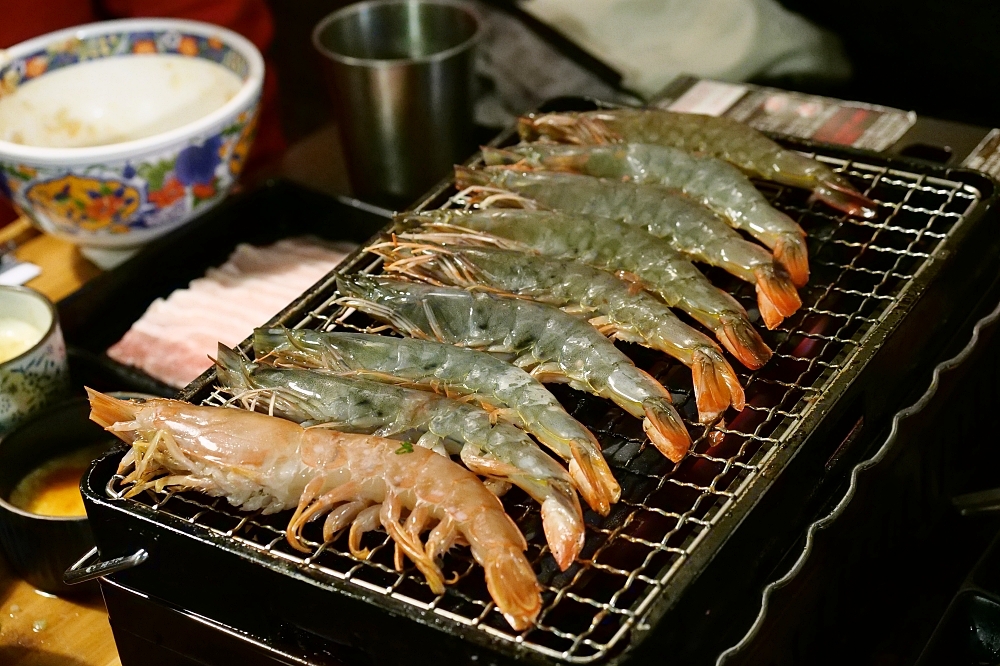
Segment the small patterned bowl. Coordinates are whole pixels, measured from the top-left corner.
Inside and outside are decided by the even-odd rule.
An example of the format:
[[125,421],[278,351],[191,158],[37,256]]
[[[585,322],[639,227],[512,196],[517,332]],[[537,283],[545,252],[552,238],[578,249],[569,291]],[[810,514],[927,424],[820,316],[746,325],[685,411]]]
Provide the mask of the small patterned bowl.
[[[23,143],[0,132],[0,188],[40,229],[89,249],[132,249],[178,227],[222,200],[240,173],[254,136],[264,71],[263,59],[252,43],[235,33],[212,24],[172,19],[131,19],[97,23],[55,32],[22,43],[0,53],[0,105],[23,85],[62,69],[101,59],[117,59],[101,66],[124,75],[106,80],[82,77],[84,70],[73,81],[98,97],[103,107],[118,109],[124,118],[111,119],[134,129],[146,121],[142,113],[164,115],[161,102],[150,103],[150,97],[169,102],[175,89],[142,91],[145,70],[159,65],[146,54],[160,54],[204,59],[218,64],[235,74],[242,83],[222,106],[177,127],[139,138],[82,147],[50,147]],[[203,77],[174,76],[170,85],[211,87]],[[78,108],[69,112],[74,124],[85,113]],[[114,135],[113,123],[105,124],[104,137]],[[56,95],[64,88],[49,85],[49,95]],[[198,97],[190,88],[177,93]],[[81,77],[94,84],[80,84]],[[94,86],[107,88],[95,93]]]
[[0,362],[0,440],[20,422],[67,394],[70,380],[66,350],[55,306],[42,294],[26,287],[0,286],[0,318],[27,323],[41,335],[32,346],[16,357]]

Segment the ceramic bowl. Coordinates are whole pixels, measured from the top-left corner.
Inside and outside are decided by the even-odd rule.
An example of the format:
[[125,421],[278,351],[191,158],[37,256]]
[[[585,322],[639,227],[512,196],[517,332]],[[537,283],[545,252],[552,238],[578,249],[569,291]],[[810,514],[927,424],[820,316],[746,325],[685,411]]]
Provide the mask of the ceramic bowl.
[[[185,20],[160,19],[130,19],[96,23],[51,33],[0,51],[0,113],[6,98],[47,104],[52,118],[28,128],[6,129],[0,123],[0,188],[39,228],[91,250],[134,248],[177,227],[220,202],[239,175],[253,139],[264,72],[263,57],[250,41],[220,26]],[[217,109],[198,115],[197,107],[220,87],[212,83],[213,74],[233,80],[232,94]],[[210,61],[234,73],[239,81],[202,63],[183,61],[181,74],[163,72],[164,59],[150,58],[149,53]],[[61,81],[45,79],[73,67],[81,67],[72,77],[62,74]],[[33,114],[17,112],[11,117],[30,118]]]

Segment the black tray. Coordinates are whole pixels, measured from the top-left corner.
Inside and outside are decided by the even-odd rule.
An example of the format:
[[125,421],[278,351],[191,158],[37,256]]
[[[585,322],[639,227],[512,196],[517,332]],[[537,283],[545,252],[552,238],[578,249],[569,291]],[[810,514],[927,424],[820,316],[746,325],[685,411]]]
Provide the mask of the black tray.
[[105,354],[106,349],[118,341],[156,298],[163,298],[204,274],[209,268],[223,264],[239,243],[266,244],[291,236],[313,235],[330,240],[364,241],[386,224],[392,212],[352,199],[324,195],[285,181],[272,181],[257,189],[235,195],[204,215],[151,243],[123,264],[100,275],[57,304],[60,320],[70,356],[101,389],[139,391],[169,397],[176,395],[177,390],[136,368],[118,363]]

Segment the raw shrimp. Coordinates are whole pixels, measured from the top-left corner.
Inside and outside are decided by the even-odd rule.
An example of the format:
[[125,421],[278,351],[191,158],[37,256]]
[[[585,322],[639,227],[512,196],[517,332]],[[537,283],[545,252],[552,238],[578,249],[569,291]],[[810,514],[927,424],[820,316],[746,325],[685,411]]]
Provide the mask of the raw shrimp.
[[456,184],[461,188],[492,185],[529,197],[548,207],[570,213],[591,214],[646,228],[652,235],[666,239],[678,250],[699,261],[723,268],[737,277],[756,285],[759,309],[766,326],[772,329],[801,306],[801,301],[786,272],[763,247],[744,239],[710,211],[684,197],[673,195],[665,187],[618,182],[578,174],[522,171],[509,167],[491,167],[475,170],[456,165]]
[[591,432],[567,413],[554,396],[539,382],[524,371],[486,353],[434,341],[350,332],[321,332],[307,329],[257,328],[254,334],[254,348],[258,361],[281,365],[320,368],[339,373],[348,373],[381,382],[400,383],[437,390],[448,395],[467,396],[487,409],[495,418],[512,423],[528,432],[568,463],[570,475],[586,501],[596,511],[606,516],[612,503],[620,497],[620,488],[602,455],[600,444]]
[[682,310],[714,332],[719,342],[747,367],[757,370],[768,361],[772,353],[753,326],[742,306],[728,294],[714,286],[690,261],[662,239],[653,237],[644,230],[611,219],[585,215],[569,215],[555,210],[508,209],[432,210],[398,217],[402,223],[423,225],[418,233],[402,232],[396,235],[403,240],[429,239],[437,242],[467,244],[490,244],[522,251],[534,251],[557,258],[578,260],[598,268],[638,278],[646,289],[660,296],[668,305]]
[[433,393],[307,369],[267,367],[247,362],[236,352],[220,344],[216,363],[220,384],[245,404],[297,422],[398,439],[415,439],[417,445],[448,455],[458,454],[465,465],[476,474],[519,487],[541,504],[543,527],[550,549],[561,570],[565,570],[575,559],[583,545],[585,533],[582,512],[568,473],[546,454],[522,431],[507,423],[492,424],[490,415],[482,408]]
[[338,277],[341,304],[355,308],[387,323],[409,335],[480,349],[501,355],[516,365],[529,370],[541,381],[568,382],[571,387],[610,399],[633,415],[642,418],[644,430],[654,445],[672,461],[680,461],[690,447],[690,436],[671,402],[669,393],[651,376],[638,368],[604,336],[588,323],[551,306],[519,299],[502,298],[486,293],[471,293],[462,289],[432,286],[388,278],[353,274]]
[[545,137],[562,142],[583,144],[628,142],[665,145],[726,160],[752,176],[810,190],[815,198],[842,212],[868,219],[877,217],[877,204],[858,191],[847,179],[823,164],[791,150],[786,150],[760,132],[745,124],[723,117],[671,112],[657,109],[614,109],[577,113],[554,113],[521,118],[519,122],[520,135],[526,140]]
[[700,420],[705,423],[713,422],[731,405],[738,411],[744,407],[744,393],[734,372],[717,347],[710,339],[681,322],[666,305],[643,290],[608,273],[573,260],[563,261],[501,248],[444,246],[426,243],[401,243],[397,241],[381,243],[367,249],[387,258],[386,269],[433,283],[464,287],[487,286],[508,294],[550,304],[583,314],[606,335],[663,351],[691,368]]
[[[92,420],[132,446],[119,467],[130,497],[148,488],[204,491],[208,495],[224,497],[233,505],[248,511],[271,513],[296,508],[285,533],[290,544],[300,551],[309,552],[301,534],[305,524],[327,513],[322,535],[330,541],[350,525],[349,544],[355,557],[368,555],[359,545],[363,532],[381,524],[417,567],[436,595],[444,592],[444,576],[438,564],[439,557],[460,539],[469,544],[474,559],[484,568],[487,587],[496,605],[513,628],[521,631],[533,623],[541,607],[540,586],[524,553],[526,541],[499,501],[475,475],[445,457],[420,447],[401,448],[400,442],[367,435],[341,433],[320,428],[306,429],[289,421],[240,409],[195,406],[181,401],[154,398],[141,404],[116,399],[88,389]],[[425,545],[419,537],[436,522]]]
[[745,175],[732,165],[711,156],[697,156],[676,148],[651,144],[592,145],[581,146],[558,144],[530,143],[503,149],[482,147],[483,159],[488,165],[517,164],[522,167],[568,171],[604,178],[627,179],[637,183],[654,183],[681,192],[717,213],[734,228],[747,232],[774,252],[775,259],[785,267],[796,286],[805,286],[809,273],[806,235],[800,226],[784,213],[775,209]]

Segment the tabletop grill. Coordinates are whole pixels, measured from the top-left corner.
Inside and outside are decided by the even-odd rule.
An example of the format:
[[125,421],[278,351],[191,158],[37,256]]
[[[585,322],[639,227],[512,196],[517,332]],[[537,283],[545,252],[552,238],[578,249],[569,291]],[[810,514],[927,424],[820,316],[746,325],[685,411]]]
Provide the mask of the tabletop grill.
[[[348,554],[345,537],[327,544],[307,530],[314,552],[306,557],[287,546],[283,532],[289,513],[266,516],[241,513],[222,501],[191,493],[121,498],[117,477],[91,475],[88,503],[143,519],[145,531],[158,525],[199,538],[233,555],[306,580],[335,598],[347,594],[403,620],[432,626],[465,641],[492,658],[515,657],[539,662],[604,663],[619,661],[651,635],[659,620],[673,610],[805,443],[824,426],[832,441],[811,457],[822,473],[840,470],[859,454],[851,447],[873,409],[847,405],[848,389],[901,322],[978,216],[991,194],[988,180],[967,172],[948,172],[798,146],[847,177],[883,211],[874,222],[851,218],[808,200],[808,192],[767,183],[757,184],[775,206],[795,218],[809,235],[812,276],[801,293],[803,308],[764,338],[776,353],[763,369],[749,373],[733,362],[746,391],[747,409],[709,427],[696,425],[689,372],[665,355],[624,344],[632,359],[667,385],[693,436],[693,452],[679,464],[670,463],[644,439],[639,421],[607,402],[558,386],[552,388],[569,411],[597,435],[622,486],[622,498],[606,518],[587,512],[588,537],[579,561],[560,573],[547,552],[536,505],[515,488],[503,502],[530,542],[528,554],[544,588],[544,606],[535,626],[519,633],[512,630],[492,605],[480,572],[465,549],[455,549],[445,558],[445,573],[459,579],[440,596],[432,593],[416,569],[393,570],[391,541],[381,532],[365,536],[371,556],[363,561]],[[333,276],[303,295],[275,320],[291,327],[368,330],[375,324],[363,314],[337,306]],[[713,282],[734,295],[759,322],[752,287],[714,269],[707,272]],[[225,402],[208,372],[181,395],[192,401],[218,405]],[[380,272],[381,260],[362,251],[349,258],[339,271]],[[104,557],[126,554],[125,540],[106,536],[98,518],[94,529]],[[416,209],[453,205],[449,182],[436,189]],[[188,609],[196,595],[166,600]],[[116,576],[139,581],[143,567]],[[378,652],[379,646],[352,645],[353,649]]]

